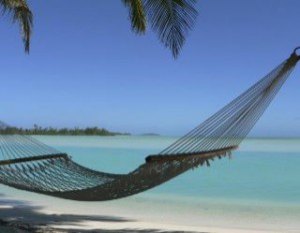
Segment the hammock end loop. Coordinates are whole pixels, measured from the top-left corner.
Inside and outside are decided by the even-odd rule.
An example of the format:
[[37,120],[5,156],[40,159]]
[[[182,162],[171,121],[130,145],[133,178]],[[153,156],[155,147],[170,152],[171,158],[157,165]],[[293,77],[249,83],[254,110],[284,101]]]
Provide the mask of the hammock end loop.
[[300,55],[298,54],[299,52],[297,54],[297,51],[300,51],[300,46],[298,47],[296,47],[293,52],[292,55],[292,56],[296,56],[299,62],[300,58]]

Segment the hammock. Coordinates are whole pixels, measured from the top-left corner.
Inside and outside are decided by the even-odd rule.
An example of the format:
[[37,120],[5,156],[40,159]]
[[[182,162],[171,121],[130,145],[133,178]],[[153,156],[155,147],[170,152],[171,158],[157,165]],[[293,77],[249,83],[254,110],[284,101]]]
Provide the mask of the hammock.
[[0,122],[0,183],[19,189],[62,198],[83,201],[100,201],[116,199],[139,193],[161,184],[188,170],[205,164],[209,166],[211,160],[228,156],[235,150],[261,116],[290,74],[300,58],[296,52],[300,47],[295,49],[291,56],[263,78],[246,91],[190,132],[159,153],[146,157],[145,163],[133,171],[127,174],[113,174],[95,171],[77,164],[66,154],[46,145],[32,137],[25,135],[12,135],[7,124]]

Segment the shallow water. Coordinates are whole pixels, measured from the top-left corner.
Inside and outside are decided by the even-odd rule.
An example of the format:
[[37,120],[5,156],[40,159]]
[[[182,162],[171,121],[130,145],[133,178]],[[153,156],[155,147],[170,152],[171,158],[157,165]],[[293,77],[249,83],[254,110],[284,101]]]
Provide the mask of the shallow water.
[[[1,192],[8,198],[17,198],[45,204],[56,207],[52,210],[67,210],[72,212],[79,208],[84,212],[91,214],[117,214],[134,218],[138,217],[146,221],[165,221],[190,225],[204,224],[210,226],[251,227],[254,223],[264,229],[272,229],[295,230],[299,229],[300,207],[300,139],[247,139],[234,154],[232,159],[215,160],[210,168],[204,167],[190,171],[160,186],[146,192],[127,198],[115,201],[91,203],[67,201],[24,192],[1,186]],[[38,139],[62,151],[69,153],[75,161],[90,168],[112,173],[127,173],[143,163],[146,156],[160,151],[174,141],[176,138],[153,136],[82,137],[44,136],[39,136]]]

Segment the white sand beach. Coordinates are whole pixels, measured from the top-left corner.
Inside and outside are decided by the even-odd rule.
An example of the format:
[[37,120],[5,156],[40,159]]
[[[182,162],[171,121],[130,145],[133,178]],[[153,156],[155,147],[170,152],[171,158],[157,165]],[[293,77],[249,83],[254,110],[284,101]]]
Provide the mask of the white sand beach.
[[[67,212],[54,212],[48,209],[35,210],[36,207],[30,205],[16,206],[14,204],[21,205],[16,200],[16,203],[12,203],[5,205],[1,205],[0,210],[0,219],[5,221],[8,225],[0,230],[5,230],[9,233],[9,230],[21,230],[21,232],[29,232],[33,231],[44,232],[125,232],[188,232],[211,233],[280,233],[283,231],[269,230],[264,230],[256,229],[253,225],[253,229],[241,228],[231,228],[227,226],[221,227],[208,226],[197,224],[194,226],[185,225],[180,223],[171,223],[166,220],[166,222],[152,222],[131,218],[127,218],[123,213],[121,218],[113,215],[109,216],[80,215],[80,212],[76,214],[72,214]],[[297,232],[297,230],[288,232]]]
[[[124,200],[114,202],[96,203],[76,203],[69,201],[45,197],[41,198],[34,194],[30,198],[26,197],[24,201],[2,197],[0,204],[0,218],[2,222],[2,227],[7,226],[0,232],[121,232],[125,233],[130,232],[188,232],[211,233],[275,233],[290,232],[294,233],[299,232],[299,224],[296,219],[284,220],[280,222],[273,222],[268,219],[258,219],[263,216],[255,216],[247,222],[244,218],[246,213],[241,213],[241,218],[229,213],[227,218],[221,217],[218,213],[209,220],[207,216],[196,213],[189,213],[188,209],[184,209],[180,212],[177,208],[173,208],[166,210],[167,205],[156,203],[149,210],[145,209],[148,204],[143,203],[143,198]],[[288,224],[284,226],[280,226],[281,223]],[[161,211],[158,210],[161,205]],[[6,231],[8,229],[13,231]]]

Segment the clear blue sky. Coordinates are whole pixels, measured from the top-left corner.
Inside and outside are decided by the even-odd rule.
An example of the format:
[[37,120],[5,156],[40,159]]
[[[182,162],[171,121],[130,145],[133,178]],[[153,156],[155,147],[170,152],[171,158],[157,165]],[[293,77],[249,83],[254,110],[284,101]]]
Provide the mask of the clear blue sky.
[[[300,45],[300,32],[299,28],[300,16],[300,0],[276,0],[226,1],[208,0],[198,1],[199,15],[196,26],[190,35],[178,60],[174,60],[169,52],[158,41],[155,34],[150,31],[144,36],[137,36],[131,32],[127,12],[120,0],[109,1],[87,0],[54,0],[48,1],[28,0],[34,14],[34,29],[30,56],[24,54],[17,25],[11,25],[9,17],[2,17],[0,23],[1,40],[0,47],[1,54],[0,119],[12,125],[29,127],[36,123],[42,126],[69,127],[101,126],[112,130],[136,133],[153,132],[172,135],[179,135],[191,129],[239,94],[289,56],[293,48]],[[291,77],[252,133],[259,136],[300,136],[300,65],[294,72]]]

